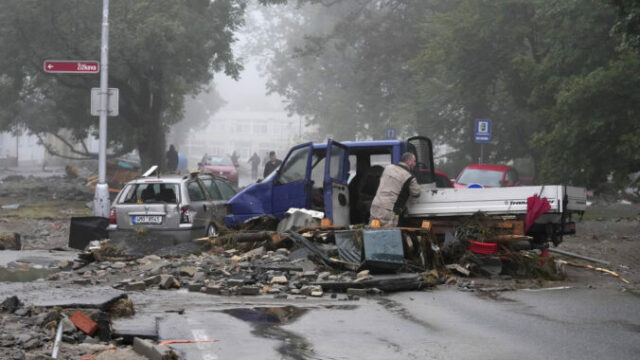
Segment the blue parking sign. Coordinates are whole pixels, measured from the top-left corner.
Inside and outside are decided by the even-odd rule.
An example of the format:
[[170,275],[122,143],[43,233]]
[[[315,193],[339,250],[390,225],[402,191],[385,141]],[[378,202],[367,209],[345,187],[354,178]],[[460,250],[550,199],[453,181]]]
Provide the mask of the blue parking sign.
[[396,128],[388,127],[385,132],[385,139],[389,140],[396,139],[397,135],[397,131]]
[[491,120],[487,119],[476,119],[475,128],[475,141],[478,143],[487,143],[491,141]]

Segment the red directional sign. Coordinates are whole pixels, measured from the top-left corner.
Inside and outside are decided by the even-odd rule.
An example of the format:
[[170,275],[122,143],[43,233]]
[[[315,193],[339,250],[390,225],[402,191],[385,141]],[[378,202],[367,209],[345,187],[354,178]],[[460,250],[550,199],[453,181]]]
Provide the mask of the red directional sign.
[[100,67],[98,61],[82,61],[60,60],[45,60],[43,66],[45,72],[52,73],[74,73],[95,74],[99,73]]

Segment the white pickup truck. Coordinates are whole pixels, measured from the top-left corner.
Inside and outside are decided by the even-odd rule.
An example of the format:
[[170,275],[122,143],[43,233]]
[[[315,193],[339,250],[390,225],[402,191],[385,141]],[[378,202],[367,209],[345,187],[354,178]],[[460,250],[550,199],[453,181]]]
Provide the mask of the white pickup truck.
[[529,232],[537,242],[542,242],[546,239],[558,244],[561,240],[563,235],[575,233],[575,224],[572,217],[582,214],[586,208],[586,189],[581,187],[557,185],[548,185],[476,189],[464,188],[434,188],[429,184],[423,184],[420,198],[412,200],[408,203],[408,217],[413,219],[438,221],[447,220],[451,221],[456,220],[461,221],[478,212],[501,219],[510,220],[524,221],[527,213],[527,199],[535,195],[541,198],[546,198],[550,206],[549,210],[536,219]]

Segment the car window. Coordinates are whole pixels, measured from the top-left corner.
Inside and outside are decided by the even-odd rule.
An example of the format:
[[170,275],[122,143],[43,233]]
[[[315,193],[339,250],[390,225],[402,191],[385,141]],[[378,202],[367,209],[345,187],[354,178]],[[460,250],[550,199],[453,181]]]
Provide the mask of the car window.
[[390,153],[388,154],[379,154],[371,155],[370,159],[370,163],[372,166],[375,165],[379,165],[383,167],[387,166],[387,165],[391,164],[391,155]]
[[195,181],[191,181],[187,183],[187,191],[189,195],[190,200],[193,201],[202,201],[206,200],[206,197],[199,183]]
[[336,179],[340,179],[344,178],[343,169],[343,164],[340,160],[344,158],[346,149],[338,146],[334,146],[331,148],[330,169],[329,174],[331,178]]
[[436,173],[435,176],[436,187],[447,188],[453,187],[450,181],[446,176],[439,174]]
[[220,166],[233,166],[233,164],[230,158],[226,157],[210,157],[205,160],[205,165]]
[[223,197],[220,191],[212,178],[205,178],[200,180],[202,181],[202,182],[208,192],[213,200],[223,200]]
[[178,203],[179,197],[179,184],[175,183],[144,183],[140,184],[129,184],[123,191],[124,196],[119,201],[119,203]]
[[507,172],[505,182],[509,185],[513,185],[517,183],[518,179],[517,173],[513,170],[512,169]]
[[482,169],[465,169],[459,178],[457,182],[459,184],[466,185],[475,184],[479,184],[484,186],[497,187],[501,186],[502,177],[503,177],[504,172]]
[[313,155],[312,162],[311,179],[315,187],[322,187],[324,179],[325,161],[325,153],[319,154],[314,153]]
[[285,184],[294,182],[304,180],[306,173],[308,156],[310,149],[309,145],[304,147],[300,148],[293,151],[285,164],[281,165],[282,169],[279,174],[278,182],[281,184]]
[[222,195],[222,199],[227,200],[228,200],[236,194],[236,192],[230,185],[223,181],[219,180],[215,180],[216,183]]

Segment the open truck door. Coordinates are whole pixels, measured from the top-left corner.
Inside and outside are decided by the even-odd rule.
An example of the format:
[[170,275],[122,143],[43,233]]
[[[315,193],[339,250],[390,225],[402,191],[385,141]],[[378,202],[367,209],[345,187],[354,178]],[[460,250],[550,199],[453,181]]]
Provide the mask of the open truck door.
[[310,176],[311,172],[312,146],[312,142],[301,144],[292,148],[277,171],[273,185],[272,192],[272,213],[280,219],[289,208],[309,208],[311,195],[311,183]]
[[334,225],[341,226],[350,225],[350,211],[348,181],[349,173],[348,148],[344,145],[338,142],[329,139],[326,151],[323,190],[325,213],[325,217],[331,220]]
[[417,181],[420,184],[426,184],[435,183],[435,177],[433,155],[433,147],[430,139],[422,136],[415,136],[406,140],[406,151],[413,153],[416,158],[416,165],[413,171]]

